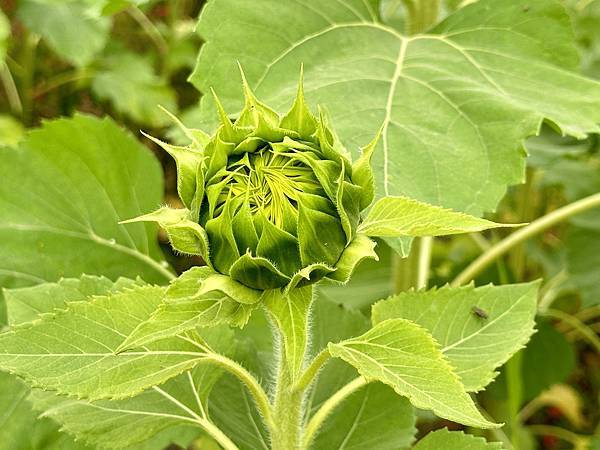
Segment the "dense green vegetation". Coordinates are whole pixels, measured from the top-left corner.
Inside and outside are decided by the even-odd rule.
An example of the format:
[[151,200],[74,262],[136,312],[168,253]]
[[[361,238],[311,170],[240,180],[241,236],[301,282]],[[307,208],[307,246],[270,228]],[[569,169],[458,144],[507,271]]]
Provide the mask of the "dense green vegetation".
[[594,449],[600,446],[600,0],[208,0],[0,0],[0,371],[0,450],[175,449],[356,449],[475,450]]

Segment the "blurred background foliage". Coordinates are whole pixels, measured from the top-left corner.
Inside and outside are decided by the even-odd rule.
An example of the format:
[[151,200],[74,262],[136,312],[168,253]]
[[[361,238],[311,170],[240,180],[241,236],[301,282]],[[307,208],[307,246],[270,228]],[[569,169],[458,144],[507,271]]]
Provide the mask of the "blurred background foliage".
[[[187,82],[202,44],[194,29],[203,2],[190,0],[153,1],[135,0],[0,0],[0,145],[17,146],[27,129],[38,126],[46,119],[82,112],[100,116],[108,115],[127,128],[155,153],[164,170],[166,202],[176,206],[175,168],[171,158],[139,135],[140,128],[165,140],[182,138],[168,115],[155,106],[159,104],[191,125],[198,114],[199,93]],[[600,448],[600,438],[594,437],[600,414],[600,210],[577,216],[531,239],[477,277],[476,284],[517,282],[544,278],[537,331],[529,346],[510,360],[499,377],[479,398],[481,404],[496,419],[509,425],[494,438],[507,441],[517,434],[521,449]],[[528,222],[568,203],[600,191],[600,137],[592,136],[582,142],[559,136],[547,125],[538,136],[525,143],[529,153],[526,184],[510,188],[493,219],[508,222]],[[322,293],[334,300],[367,313],[373,301],[394,293],[393,274],[411,264],[399,258],[381,242],[378,250],[383,264],[365,263],[342,295],[336,286],[323,286]],[[450,281],[475,258],[508,234],[507,230],[434,240],[429,286],[440,286]],[[600,0],[563,0],[571,16],[581,58],[581,70],[586,75],[600,80]],[[380,0],[380,15],[383,22],[402,31],[406,27],[403,0]],[[170,254],[165,235],[160,235],[161,245],[178,273],[201,261]],[[420,421],[421,433],[441,426],[458,427],[454,424],[436,422],[424,414]],[[446,0],[443,15],[472,1]],[[198,448],[211,448],[212,444],[203,439],[195,444]],[[13,433],[28,433],[26,423],[20,428],[8,430]],[[0,449],[13,448],[8,440]]]

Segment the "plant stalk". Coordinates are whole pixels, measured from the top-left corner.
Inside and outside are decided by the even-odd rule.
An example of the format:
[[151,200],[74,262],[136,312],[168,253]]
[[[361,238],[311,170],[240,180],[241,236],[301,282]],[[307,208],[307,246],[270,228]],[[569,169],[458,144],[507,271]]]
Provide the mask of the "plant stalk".
[[440,4],[440,0],[402,0],[403,3],[406,9],[406,22],[405,31],[407,35],[412,35],[424,32],[434,24],[435,24],[439,16]]
[[272,450],[291,450],[299,448],[300,442],[302,415],[303,416],[302,406],[304,395],[304,391],[295,389],[292,381],[292,377],[284,356],[283,339],[280,338],[280,343],[279,347],[280,353],[273,405],[273,418],[274,422],[271,432],[271,446]]
[[520,243],[565,220],[572,216],[596,207],[600,207],[600,192],[579,200],[556,210],[532,222],[528,225],[513,233],[498,243],[492,246],[489,251],[484,253],[466,268],[452,281],[451,285],[456,287],[466,283],[473,279],[498,258]]
[[308,449],[312,442],[317,432],[325,420],[333,411],[341,403],[349,396],[357,390],[369,383],[364,377],[358,377],[344,386],[328,399],[323,404],[310,420],[305,430],[302,442],[302,449]]

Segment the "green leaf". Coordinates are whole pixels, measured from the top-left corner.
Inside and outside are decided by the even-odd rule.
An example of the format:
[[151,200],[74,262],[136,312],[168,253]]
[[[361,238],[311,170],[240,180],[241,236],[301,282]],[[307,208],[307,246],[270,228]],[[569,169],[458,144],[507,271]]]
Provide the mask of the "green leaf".
[[[196,335],[192,335],[159,341],[129,353],[116,354],[116,350],[139,323],[147,319],[159,305],[164,295],[164,288],[152,286],[140,286],[110,295],[95,297],[91,301],[69,303],[67,309],[54,314],[46,315],[34,322],[16,327],[11,331],[0,335],[0,369],[14,373],[25,379],[32,386],[92,400],[107,398],[121,399],[135,395],[147,388],[160,384],[181,373],[194,367],[204,359],[211,350],[207,343]],[[225,342],[228,336],[221,336]]]
[[8,289],[3,292],[7,308],[8,318],[8,324],[12,326],[30,322],[34,320],[44,313],[52,313],[57,309],[62,309],[66,308],[66,302],[79,301],[85,300],[94,295],[104,295],[111,292],[115,292],[128,287],[132,287],[137,282],[127,279],[120,279],[115,283],[104,277],[83,275],[80,279],[62,279],[55,283],[44,283],[36,286],[14,289]]
[[0,373],[0,406],[2,413],[0,433],[0,450],[13,450],[17,449],[32,450],[92,450],[82,443],[75,443],[67,434],[59,432],[58,425],[48,419],[38,420],[38,414],[31,409],[31,405],[27,398],[29,390],[25,384],[10,374]]
[[[242,292],[249,293],[252,298],[255,294],[250,289],[230,279],[227,282],[232,285],[233,291],[229,288],[225,291],[208,278],[217,276],[212,270],[206,267],[194,267],[175,279],[167,290],[163,301],[158,308],[147,320],[140,323],[120,346],[117,351],[121,351],[144,345],[157,340],[173,336],[198,327],[208,327],[224,324],[242,327],[248,322],[249,317],[256,305],[237,301],[235,294]],[[257,295],[253,299],[255,303],[261,298]],[[234,294],[234,299],[226,293]]]
[[322,450],[349,448],[359,450],[394,450],[402,448],[408,448],[413,441],[416,430],[413,409],[409,401],[405,398],[397,396],[391,388],[380,383],[371,383],[361,389],[345,400],[325,422],[311,448]]
[[148,57],[114,47],[99,63],[100,68],[96,73],[92,81],[92,91],[98,98],[112,102],[116,110],[128,116],[136,122],[156,127],[163,126],[170,124],[170,118],[158,108],[159,104],[170,111],[175,111],[177,106],[174,92],[166,82],[155,73],[151,62]]
[[17,13],[19,17],[28,29],[42,36],[50,47],[59,55],[77,67],[85,66],[92,62],[105,45],[108,40],[111,22],[106,18],[95,16],[85,2],[74,0],[61,2],[44,0],[23,0],[19,5]]
[[[388,387],[380,383],[371,383],[355,392],[329,415],[315,437],[312,448],[326,450],[333,448],[380,449],[395,449],[407,447],[414,439],[416,431],[414,410],[406,398],[397,395]],[[311,315],[313,353],[319,352],[330,342],[335,342],[361,334],[368,330],[370,321],[360,312],[346,308],[346,302],[337,304],[325,296],[321,295],[315,300]],[[318,377],[307,399],[306,407],[311,417],[324,402],[338,390],[358,376],[356,369],[340,360],[332,360],[319,372]]]
[[402,293],[377,303],[372,307],[372,319],[374,324],[390,319],[400,318],[412,321],[426,328],[441,346],[441,350],[451,363],[467,391],[478,391],[490,383],[497,374],[494,370],[503,364],[528,342],[534,330],[539,282],[534,283],[497,286],[490,285],[476,288],[472,285],[456,288],[446,287],[424,291]]
[[79,276],[83,273],[101,275],[114,279],[122,276],[132,278],[139,276],[148,282],[164,282],[172,277],[157,245],[155,227],[140,224],[125,226],[117,224],[120,220],[140,214],[153,208],[161,202],[163,188],[160,166],[150,152],[110,120],[77,115],[73,118],[45,122],[42,128],[31,131],[18,149],[0,149],[0,237],[0,285],[7,287],[32,285],[46,281],[55,281],[62,277]]
[[155,443],[152,448],[164,448],[172,442],[174,431],[178,434],[178,441],[187,446],[199,433],[198,421],[206,407],[202,399],[205,398],[220,374],[218,369],[211,368],[207,374],[206,368],[201,365],[195,370],[183,374],[166,383],[158,389],[149,389],[134,397],[120,400],[102,400],[91,402],[82,399],[68,398],[37,389],[33,391],[30,397],[35,409],[41,412],[41,416],[51,418],[62,425],[63,429],[78,439],[99,447],[120,449],[152,439]]
[[391,319],[379,323],[362,335],[339,343],[329,344],[328,348],[332,355],[341,358],[355,367],[367,380],[377,380],[389,385],[400,395],[408,397],[412,404],[418,408],[431,410],[439,416],[460,423],[481,428],[490,428],[500,426],[486,420],[477,409],[448,362],[440,351],[436,342],[424,328],[404,319]]
[[460,431],[449,431],[445,428],[429,433],[414,446],[412,450],[438,450],[443,448],[445,450],[500,450],[503,448],[501,443],[497,442],[487,443],[484,438],[470,435]]
[[308,344],[308,319],[309,311],[313,298],[313,286],[307,286],[302,288],[297,288],[290,290],[287,294],[283,294],[280,290],[273,290],[265,292],[264,303],[268,311],[276,323],[282,335],[286,363],[293,382],[303,368]]
[[515,225],[499,224],[462,213],[431,205],[404,197],[385,197],[376,202],[359,228],[359,232],[376,237],[390,237],[409,236],[413,237],[432,236],[439,236],[482,231],[488,229]]
[[[89,402],[83,399],[70,398],[46,391],[34,390],[28,397],[43,417],[48,417],[61,424],[63,428],[79,440],[104,447],[123,448],[134,442],[139,442],[152,436],[152,444],[148,448],[163,448],[175,441],[185,446],[199,433],[195,426],[190,427],[194,419],[190,412],[175,404],[169,395],[180,401],[198,414],[206,407],[205,398],[220,375],[220,370],[214,366],[200,364],[191,371],[181,375],[166,383],[162,388],[168,395],[153,389],[145,391],[138,396],[122,400]],[[95,296],[108,294],[132,287],[136,282],[122,278],[115,283],[103,277],[83,276],[79,279],[64,279],[56,283],[49,283],[27,288],[7,290],[5,294],[9,307],[9,313],[13,310],[24,314],[9,315],[13,322],[31,320],[37,315],[50,313],[57,309],[65,309],[70,302],[88,301]],[[28,389],[20,382],[21,389],[7,389],[5,398],[14,397],[16,402],[19,398],[26,398]],[[56,426],[48,427],[49,419],[42,419],[30,424],[40,430],[42,425],[56,433]],[[31,423],[39,416],[30,411]],[[53,450],[58,447],[52,447],[47,450]],[[13,375],[0,375],[9,377]]]
[[[560,3],[548,0],[481,0],[457,11],[426,35],[406,37],[379,22],[374,1],[348,0],[343,2],[258,0],[241,6],[236,0],[215,0],[207,4],[200,17],[198,32],[205,42],[191,80],[203,93],[214,86],[228,111],[240,110],[238,80],[231,76],[239,60],[256,95],[279,111],[286,111],[299,66],[304,63],[305,93],[308,104],[327,104],[339,135],[348,148],[359,150],[383,124],[382,140],[373,157],[378,196],[405,196],[476,215],[494,209],[508,186],[524,180],[523,138],[537,133],[542,119],[546,119],[564,132],[582,138],[586,132],[598,132],[600,84],[577,75],[577,55],[568,17]],[[202,116],[205,121],[212,115],[208,100],[202,99]]]

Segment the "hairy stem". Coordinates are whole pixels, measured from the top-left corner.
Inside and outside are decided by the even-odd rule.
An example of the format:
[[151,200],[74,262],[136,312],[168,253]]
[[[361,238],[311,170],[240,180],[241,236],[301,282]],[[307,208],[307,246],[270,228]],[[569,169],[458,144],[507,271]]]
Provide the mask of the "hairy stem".
[[466,283],[474,278],[498,258],[520,243],[538,234],[554,225],[563,221],[575,215],[593,208],[600,206],[600,192],[572,203],[556,210],[532,222],[523,228],[515,232],[492,247],[473,262],[455,278],[451,284],[453,286],[459,286]]
[[346,398],[359,389],[369,383],[364,377],[358,377],[344,386],[328,399],[323,404],[319,410],[315,413],[309,421],[304,433],[301,449],[308,449],[312,442],[317,432],[327,418]]
[[282,338],[279,347],[281,353],[279,358],[278,371],[275,389],[274,399],[273,414],[274,424],[271,430],[271,438],[272,450],[287,450],[299,448],[301,423],[303,414],[302,407],[304,392],[294,389],[290,369],[286,363],[283,346],[283,339]]
[[274,421],[272,413],[272,406],[266,393],[254,376],[238,363],[222,355],[214,353],[209,353],[205,360],[210,363],[217,365],[237,377],[248,389],[257,405],[259,411],[268,427],[273,429],[274,425]]
[[323,366],[331,357],[329,350],[325,348],[314,358],[306,370],[302,374],[296,383],[294,387],[295,390],[300,391],[305,390],[314,380],[316,376],[319,371]]

